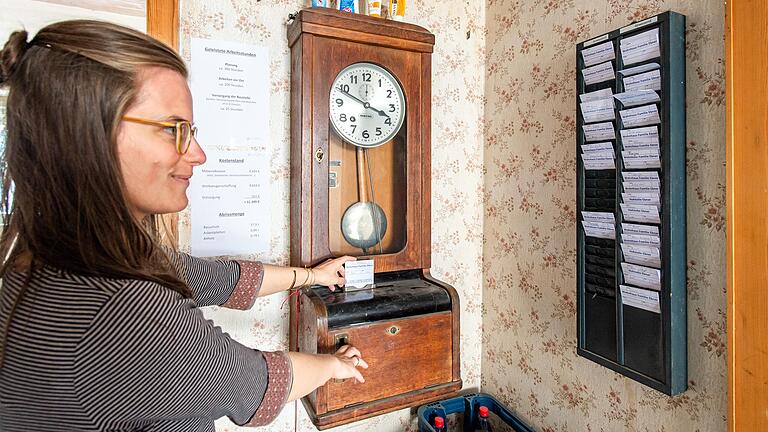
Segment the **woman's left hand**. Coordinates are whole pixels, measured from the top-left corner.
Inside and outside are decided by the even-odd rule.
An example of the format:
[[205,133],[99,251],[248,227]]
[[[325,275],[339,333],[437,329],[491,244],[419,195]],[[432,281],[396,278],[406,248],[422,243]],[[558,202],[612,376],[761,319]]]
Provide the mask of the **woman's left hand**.
[[349,256],[344,256],[329,260],[311,269],[314,277],[314,285],[326,285],[331,291],[335,291],[336,287],[344,286],[346,282],[345,277],[345,271],[344,264],[347,262],[356,260],[356,258]]

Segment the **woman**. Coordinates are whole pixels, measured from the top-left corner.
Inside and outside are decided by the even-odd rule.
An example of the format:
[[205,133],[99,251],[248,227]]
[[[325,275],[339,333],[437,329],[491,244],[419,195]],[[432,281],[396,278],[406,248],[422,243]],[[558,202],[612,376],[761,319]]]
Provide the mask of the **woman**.
[[333,355],[255,351],[237,343],[204,318],[197,306],[212,305],[248,309],[257,297],[311,284],[344,285],[343,263],[353,258],[341,257],[311,269],[283,268],[245,261],[206,261],[159,247],[155,215],[180,211],[187,206],[186,191],[195,166],[205,163],[206,156],[194,137],[191,96],[186,81],[187,71],[181,58],[158,41],[124,27],[92,21],[69,21],[46,26],[28,43],[26,31],[12,34],[0,55],[0,83],[9,86],[6,153],[3,180],[5,218],[0,251],[7,258],[0,271],[3,281],[0,302],[2,356],[0,370],[0,430],[213,431],[215,419],[225,415],[240,425],[259,426],[273,421],[286,401],[300,398],[332,378],[364,380],[358,368],[368,368],[357,349],[345,346]]

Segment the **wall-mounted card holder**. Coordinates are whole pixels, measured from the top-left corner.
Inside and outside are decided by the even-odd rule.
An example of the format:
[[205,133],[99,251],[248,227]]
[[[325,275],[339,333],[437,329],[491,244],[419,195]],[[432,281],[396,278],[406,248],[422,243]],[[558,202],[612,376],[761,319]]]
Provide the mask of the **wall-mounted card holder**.
[[685,112],[685,16],[672,12],[666,12],[600,36],[577,46],[577,258],[578,354],[667,394],[679,394],[687,388],[686,233]]

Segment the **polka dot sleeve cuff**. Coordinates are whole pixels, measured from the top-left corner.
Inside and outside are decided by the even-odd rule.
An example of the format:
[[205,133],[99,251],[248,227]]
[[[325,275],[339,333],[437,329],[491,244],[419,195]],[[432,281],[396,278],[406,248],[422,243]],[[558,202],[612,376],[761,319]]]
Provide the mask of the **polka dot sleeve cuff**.
[[240,268],[240,277],[234,289],[226,302],[221,306],[233,309],[246,310],[252,307],[259,292],[262,283],[264,272],[262,263],[253,261],[236,261]]
[[268,382],[266,392],[259,406],[253,416],[245,426],[262,426],[270,423],[278,416],[286,402],[289,394],[293,378],[290,360],[288,356],[285,352],[262,352],[266,361],[268,374]]

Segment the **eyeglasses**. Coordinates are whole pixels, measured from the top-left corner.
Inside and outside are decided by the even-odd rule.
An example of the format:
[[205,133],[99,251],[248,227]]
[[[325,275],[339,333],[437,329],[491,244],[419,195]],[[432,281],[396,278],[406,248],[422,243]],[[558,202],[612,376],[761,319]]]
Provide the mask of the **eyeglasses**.
[[185,120],[167,121],[158,121],[127,116],[123,116],[123,120],[130,122],[161,127],[167,130],[175,137],[177,152],[181,155],[185,154],[188,150],[191,143],[192,137],[196,136],[197,131],[197,127],[190,122]]

